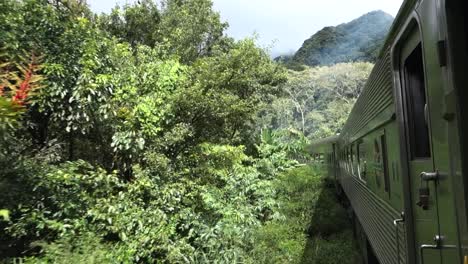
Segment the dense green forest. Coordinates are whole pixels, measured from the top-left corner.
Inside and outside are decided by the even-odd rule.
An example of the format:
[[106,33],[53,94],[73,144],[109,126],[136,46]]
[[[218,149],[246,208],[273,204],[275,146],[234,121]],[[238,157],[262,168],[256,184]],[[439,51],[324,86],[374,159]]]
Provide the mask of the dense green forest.
[[283,56],[276,59],[285,62],[292,68],[296,68],[303,64],[310,66],[315,66],[332,65],[337,63],[362,61],[367,62],[375,62],[383,45],[388,32],[393,22],[394,18],[390,15],[382,11],[373,11],[358,18],[348,23],[341,24],[335,27],[333,26],[326,27],[316,33],[306,40],[297,52],[290,56]]
[[114,8],[110,14],[93,14],[82,0],[5,0],[0,3],[0,263],[20,259],[25,263],[350,263],[358,259],[344,209],[339,204],[319,167],[300,164],[311,160],[303,147],[312,139],[332,135],[339,132],[372,67],[371,63],[349,63],[292,71],[273,61],[265,50],[258,47],[254,39],[234,40],[225,34],[227,26],[213,9],[211,0],[165,0],[157,4],[150,0]]

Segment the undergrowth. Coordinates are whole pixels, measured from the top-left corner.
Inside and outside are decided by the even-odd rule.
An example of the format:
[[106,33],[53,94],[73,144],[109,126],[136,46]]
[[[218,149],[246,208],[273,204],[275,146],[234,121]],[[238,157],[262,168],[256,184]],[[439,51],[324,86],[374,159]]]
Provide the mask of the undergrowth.
[[311,264],[360,263],[360,255],[353,237],[352,226],[348,218],[346,210],[339,202],[333,184],[325,178],[319,167],[311,165],[293,169],[281,175],[276,183],[276,187],[279,191],[278,203],[281,217],[267,223],[256,231],[257,243],[253,252],[258,263],[298,263]]

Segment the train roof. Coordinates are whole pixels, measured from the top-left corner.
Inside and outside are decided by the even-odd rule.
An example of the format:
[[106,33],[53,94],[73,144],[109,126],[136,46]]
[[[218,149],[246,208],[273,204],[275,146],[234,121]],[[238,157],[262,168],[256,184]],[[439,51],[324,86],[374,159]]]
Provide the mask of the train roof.
[[380,53],[379,58],[383,57],[384,55],[385,50],[393,44],[393,41],[396,37],[402,24],[404,24],[405,21],[410,14],[412,12],[413,8],[418,1],[419,0],[404,0],[395,18],[391,27],[390,28]]
[[334,136],[314,141],[306,147],[306,151],[313,154],[316,153],[322,153],[330,151],[332,151],[332,144],[338,142],[339,138],[340,138],[339,135],[335,135],[337,136]]

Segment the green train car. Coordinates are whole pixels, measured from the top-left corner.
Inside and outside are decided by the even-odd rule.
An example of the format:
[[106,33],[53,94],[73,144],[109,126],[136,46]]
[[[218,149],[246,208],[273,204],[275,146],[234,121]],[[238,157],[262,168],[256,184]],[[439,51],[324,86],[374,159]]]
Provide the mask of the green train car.
[[420,264],[468,264],[468,190],[468,10],[466,0],[405,0],[387,38],[377,62],[340,135],[313,143],[309,148],[311,152],[322,157],[331,177],[335,178],[338,188],[348,197],[355,219],[356,231],[366,255],[366,263],[393,264],[397,263]]

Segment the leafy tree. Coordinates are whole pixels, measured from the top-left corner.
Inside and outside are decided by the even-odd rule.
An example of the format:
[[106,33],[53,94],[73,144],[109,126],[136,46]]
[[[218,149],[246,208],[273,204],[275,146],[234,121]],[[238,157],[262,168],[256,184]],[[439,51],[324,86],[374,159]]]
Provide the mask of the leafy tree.
[[156,3],[151,0],[142,0],[132,4],[127,4],[122,7],[116,6],[109,15],[105,14],[101,14],[98,19],[101,28],[123,41],[130,43],[134,47],[139,44],[154,47],[157,43],[161,41],[159,33],[161,24],[161,13],[156,4]]
[[166,156],[173,160],[184,157],[197,145],[208,141],[223,144],[245,144],[248,151],[254,151],[254,140],[251,136],[255,126],[253,122],[255,118],[255,114],[262,102],[266,100],[276,92],[279,84],[284,81],[284,75],[282,69],[272,62],[266,53],[255,46],[253,40],[245,40],[233,44],[232,49],[227,52],[216,50],[212,56],[199,59],[188,70],[189,77],[186,83],[180,85],[171,95],[171,99],[165,101],[172,106],[171,111],[172,115],[161,132],[163,142],[156,144]]
[[310,72],[306,71],[302,72],[298,72],[290,71],[288,83],[284,89],[288,96],[288,98],[294,105],[296,112],[300,114],[301,131],[305,134],[306,127],[306,116],[307,108],[314,108],[314,100],[316,100],[318,96],[321,91],[315,87],[316,83],[312,82],[307,78]]
[[161,34],[171,54],[176,54],[180,57],[182,62],[187,63],[193,62],[200,57],[209,55],[213,52],[213,48],[219,45],[224,46],[228,46],[231,41],[225,38],[223,31],[227,28],[228,24],[220,21],[220,15],[211,8],[213,4],[211,0],[164,0],[162,9]]

